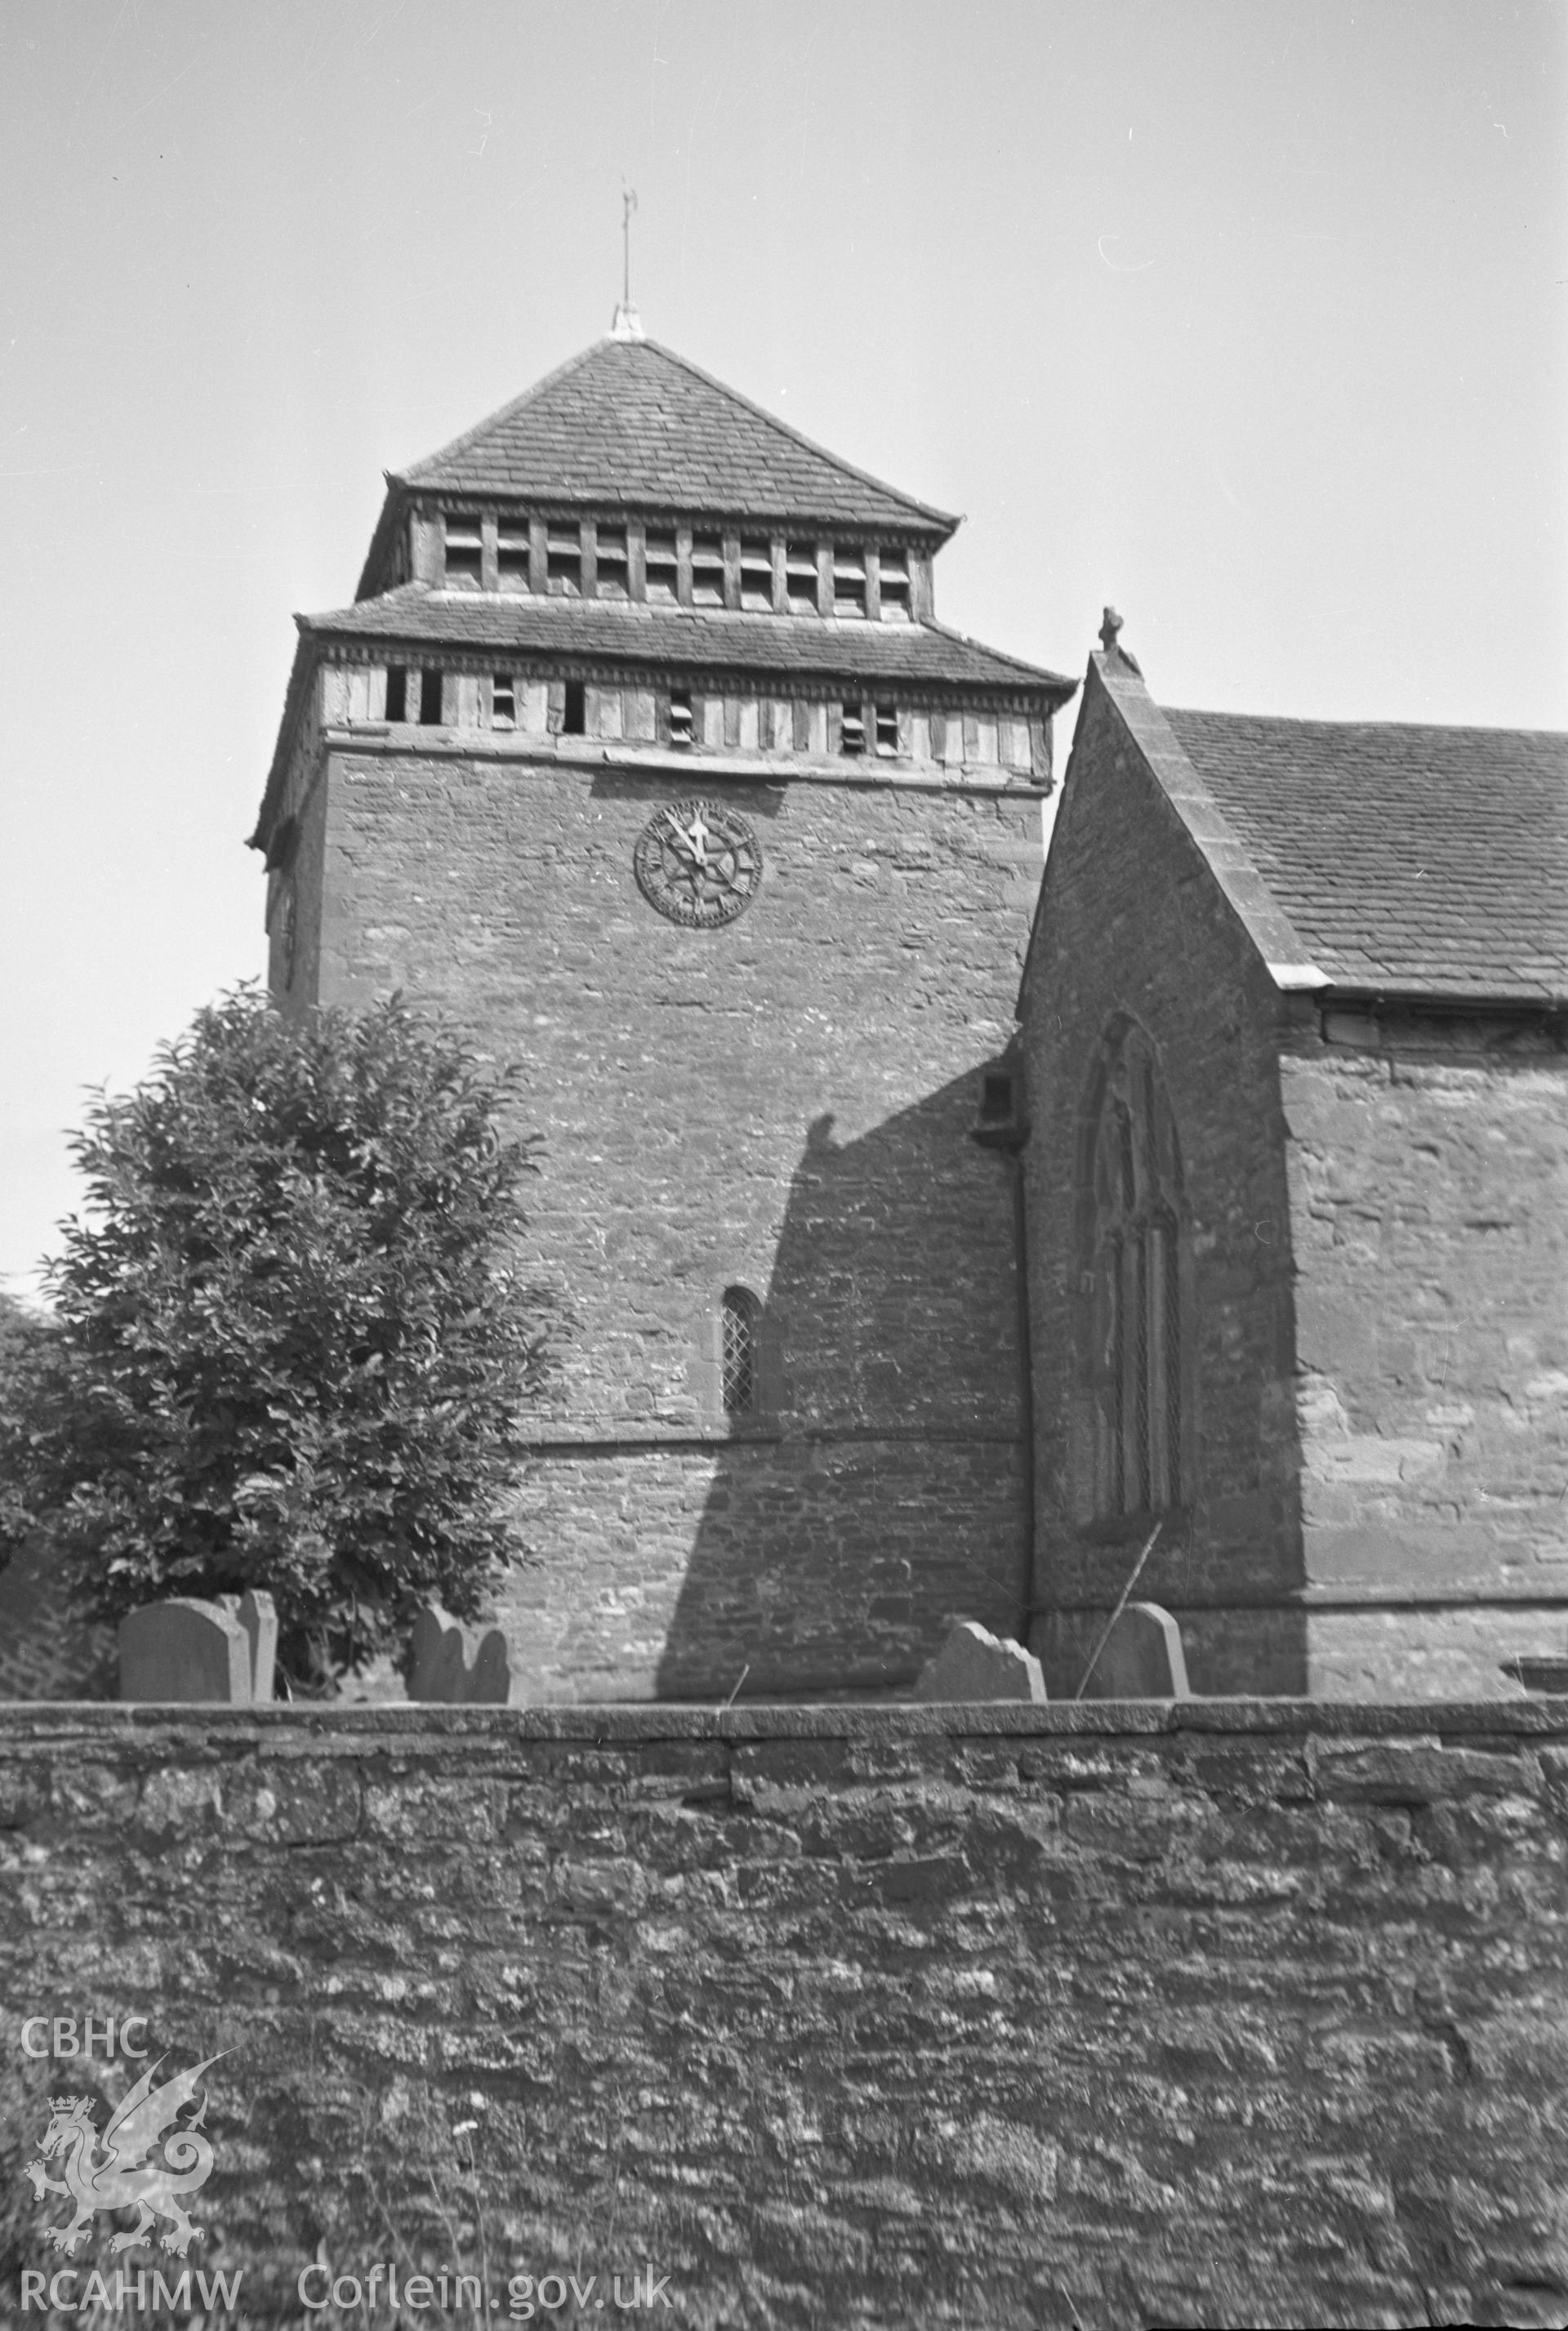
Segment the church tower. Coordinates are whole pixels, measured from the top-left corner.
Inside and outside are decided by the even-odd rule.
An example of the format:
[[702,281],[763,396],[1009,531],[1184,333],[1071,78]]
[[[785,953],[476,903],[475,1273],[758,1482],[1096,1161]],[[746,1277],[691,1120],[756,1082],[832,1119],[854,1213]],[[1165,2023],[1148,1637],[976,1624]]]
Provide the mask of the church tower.
[[1028,1355],[1021,1326],[1016,1099],[1007,1047],[1040,874],[1054,717],[1074,683],[973,642],[936,621],[933,563],[958,521],[833,457],[651,339],[622,309],[613,333],[389,486],[353,605],[305,618],[254,845],[266,854],[271,990],[284,1010],[363,1002],[395,988],[440,1006],[525,1075],[519,1127],[546,1137],[527,1261],[572,1315],[517,1507],[519,1560],[499,1611],[533,1700],[861,1693],[906,1687],[955,1615],[1020,1632],[1031,1592]]

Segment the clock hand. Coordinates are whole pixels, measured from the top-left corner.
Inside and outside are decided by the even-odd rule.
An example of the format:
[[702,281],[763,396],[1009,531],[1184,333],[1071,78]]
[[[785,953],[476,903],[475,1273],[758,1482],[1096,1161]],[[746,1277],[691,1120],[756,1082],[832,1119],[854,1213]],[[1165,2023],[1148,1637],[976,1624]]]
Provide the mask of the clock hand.
[[699,811],[695,812],[690,828],[682,828],[671,809],[666,813],[672,832],[682,850],[697,867],[706,867],[709,862],[705,846],[706,840],[711,837],[711,830],[706,826]]

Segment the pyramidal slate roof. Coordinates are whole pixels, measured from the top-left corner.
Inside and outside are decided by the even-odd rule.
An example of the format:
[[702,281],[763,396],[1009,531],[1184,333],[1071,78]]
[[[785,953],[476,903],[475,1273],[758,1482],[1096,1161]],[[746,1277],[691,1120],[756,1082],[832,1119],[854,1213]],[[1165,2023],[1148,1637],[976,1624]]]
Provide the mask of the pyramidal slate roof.
[[391,478],[394,486],[575,505],[613,505],[823,521],[947,538],[959,521],[852,467],[654,340],[606,338],[585,350],[438,452]]

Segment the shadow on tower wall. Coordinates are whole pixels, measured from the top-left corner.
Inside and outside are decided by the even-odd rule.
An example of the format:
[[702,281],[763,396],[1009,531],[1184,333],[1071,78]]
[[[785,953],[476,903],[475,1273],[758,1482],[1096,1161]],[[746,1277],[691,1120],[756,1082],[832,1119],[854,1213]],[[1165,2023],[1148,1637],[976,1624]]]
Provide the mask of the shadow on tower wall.
[[979,1070],[959,1078],[851,1142],[837,1142],[831,1116],[812,1124],[794,1178],[758,1330],[758,1402],[720,1456],[670,1622],[656,1687],[662,1697],[692,1698],[862,1691],[907,1686],[957,1615],[1012,1633],[1027,1596],[1026,1400],[1021,1370],[1012,1164],[972,1139],[982,1085]]

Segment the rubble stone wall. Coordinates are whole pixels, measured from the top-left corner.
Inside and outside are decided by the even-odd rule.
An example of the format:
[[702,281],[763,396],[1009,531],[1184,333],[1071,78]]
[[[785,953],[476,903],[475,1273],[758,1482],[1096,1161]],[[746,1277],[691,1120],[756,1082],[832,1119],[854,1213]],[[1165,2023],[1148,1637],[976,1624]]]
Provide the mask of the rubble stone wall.
[[[178,2067],[217,2052],[204,2125],[216,2151],[192,2261],[244,2271],[249,2319],[283,2322],[306,2263],[481,2274],[505,2316],[509,2277],[641,2270],[669,2277],[664,2320],[708,2327],[1220,2326],[1556,2321],[1568,2263],[1568,1701],[1413,1708],[1244,1702],[1026,1708],[271,1711],[41,1707],[0,1708],[0,2041],[5,2059],[4,2305],[23,2269],[62,2265],[42,2239],[63,2205],[23,2183],[55,2093],[122,2094],[135,2067],[24,2055],[26,2018],[145,2015],[147,2049]],[[85,2264],[102,2260],[116,2221],[100,2215]]]
[[1294,1244],[1305,1573],[1314,1599],[1342,1607],[1315,1622],[1310,1689],[1330,1695],[1388,1687],[1385,1612],[1403,1603],[1417,1605],[1398,1672],[1402,1689],[1444,1694],[1485,1690],[1484,1669],[1517,1651],[1568,1650],[1568,1056],[1544,1032],[1501,1014],[1395,1019],[1335,1012],[1296,1036],[1281,1060]]

